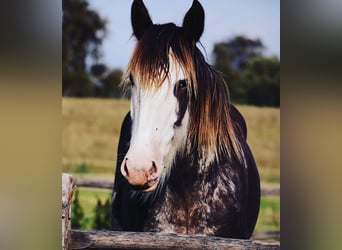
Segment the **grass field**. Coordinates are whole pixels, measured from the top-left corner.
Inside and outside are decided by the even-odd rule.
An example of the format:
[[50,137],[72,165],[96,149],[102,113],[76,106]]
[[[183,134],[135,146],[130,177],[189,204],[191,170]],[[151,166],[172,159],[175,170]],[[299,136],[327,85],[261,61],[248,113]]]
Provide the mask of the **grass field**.
[[[62,98],[62,105],[63,128],[62,137],[62,171],[70,173],[78,177],[100,178],[114,180],[114,167],[116,163],[116,156],[117,146],[121,123],[129,108],[129,101],[125,100]],[[256,160],[261,178],[262,186],[270,186],[275,187],[280,185],[280,110],[276,108],[264,108],[248,106],[237,106],[245,118],[248,126],[248,142],[252,150]],[[256,230],[260,231],[273,230],[279,230],[280,226],[280,197],[262,197],[261,208]],[[84,228],[91,228],[97,197],[103,201],[109,197],[110,192],[95,189],[80,189],[79,199],[85,213],[86,219],[83,225]]]

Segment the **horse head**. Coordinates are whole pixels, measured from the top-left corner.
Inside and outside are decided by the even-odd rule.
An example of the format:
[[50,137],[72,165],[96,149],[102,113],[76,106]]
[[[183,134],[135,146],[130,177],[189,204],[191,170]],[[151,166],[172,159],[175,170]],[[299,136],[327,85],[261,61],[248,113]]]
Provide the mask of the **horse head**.
[[178,152],[185,150],[189,123],[189,109],[191,96],[195,94],[195,88],[194,81],[196,81],[195,63],[192,56],[196,43],[201,36],[204,26],[204,10],[198,1],[194,0],[192,5],[185,16],[181,28],[172,23],[157,25],[153,23],[145,6],[141,0],[135,0],[132,5],[131,14],[131,19],[134,35],[137,39],[137,43],[126,72],[127,85],[131,92],[131,98],[130,113],[132,122],[131,139],[129,149],[125,156],[120,169],[123,176],[138,190],[149,192],[154,190],[165,181],[170,173],[173,161]]

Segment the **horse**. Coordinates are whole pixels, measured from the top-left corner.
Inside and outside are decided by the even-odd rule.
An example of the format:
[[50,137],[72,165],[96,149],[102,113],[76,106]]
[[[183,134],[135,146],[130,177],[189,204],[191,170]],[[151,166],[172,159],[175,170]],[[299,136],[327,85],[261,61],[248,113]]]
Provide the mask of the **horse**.
[[134,0],[131,9],[131,21],[133,32],[137,42],[123,78],[123,85],[131,92],[130,110],[122,123],[119,141],[116,171],[111,210],[111,230],[138,231],[190,234],[246,239],[252,235],[259,212],[260,200],[260,182],[257,167],[251,151],[247,143],[247,128],[244,118],[235,106],[230,102],[228,88],[222,76],[208,63],[197,45],[204,29],[204,11],[202,5],[196,0],[192,4],[184,17],[182,26],[177,26],[173,23],[154,24],[142,0]]

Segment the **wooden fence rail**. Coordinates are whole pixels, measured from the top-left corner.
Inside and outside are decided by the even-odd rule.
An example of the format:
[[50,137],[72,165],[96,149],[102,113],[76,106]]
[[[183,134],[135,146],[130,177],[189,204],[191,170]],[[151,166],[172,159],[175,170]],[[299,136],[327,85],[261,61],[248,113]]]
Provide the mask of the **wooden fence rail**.
[[95,179],[86,178],[88,179],[80,178],[74,178],[74,182],[76,186],[81,187],[101,188],[108,189],[112,189],[114,184],[114,180]]
[[[192,235],[157,233],[145,232],[128,232],[106,231],[80,230],[70,230],[70,210],[73,192],[75,185],[81,187],[88,187],[112,189],[113,185],[113,181],[108,181],[92,179],[86,179],[74,178],[68,174],[63,174],[62,179],[62,229],[63,233],[62,244],[63,250],[74,249],[233,249],[237,250],[258,249],[280,249],[280,242],[271,242],[256,240],[245,240]],[[279,195],[279,190],[271,189],[262,194]]]
[[280,249],[280,243],[275,243],[258,241],[233,239],[218,237],[213,237],[176,234],[155,233],[143,232],[128,232],[106,231],[97,231],[75,230],[71,230],[71,241],[70,249],[151,249],[216,249],[237,249],[241,250],[250,249]]
[[[79,187],[86,187],[97,188],[112,189],[113,187],[114,180],[93,179],[75,178],[74,178],[74,184]],[[262,188],[261,190],[261,194],[264,195],[268,195],[279,196],[280,194],[280,188],[276,187],[278,188]]]

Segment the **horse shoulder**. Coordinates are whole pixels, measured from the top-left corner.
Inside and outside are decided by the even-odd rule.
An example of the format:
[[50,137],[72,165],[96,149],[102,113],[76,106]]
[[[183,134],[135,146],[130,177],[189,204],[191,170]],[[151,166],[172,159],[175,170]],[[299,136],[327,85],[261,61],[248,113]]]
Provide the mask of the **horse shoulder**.
[[255,226],[259,211],[260,201],[260,181],[256,163],[251,150],[247,142],[247,128],[245,120],[242,115],[234,105],[231,105],[231,115],[233,124],[235,131],[239,134],[237,135],[244,140],[240,140],[240,144],[242,148],[246,160],[247,180],[248,185],[247,196],[247,207],[246,231],[246,235],[248,239],[252,233]]

